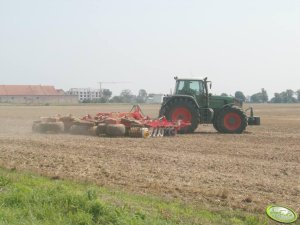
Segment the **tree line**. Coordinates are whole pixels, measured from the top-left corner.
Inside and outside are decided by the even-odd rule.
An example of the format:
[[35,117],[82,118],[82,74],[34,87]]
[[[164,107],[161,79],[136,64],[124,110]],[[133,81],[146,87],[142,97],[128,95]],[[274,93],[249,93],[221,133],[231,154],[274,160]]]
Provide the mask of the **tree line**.
[[101,92],[101,96],[100,98],[90,99],[86,99],[81,102],[86,103],[145,103],[148,95],[145,89],[140,89],[138,93],[138,95],[134,95],[131,90],[127,89],[121,91],[120,95],[114,96],[112,98],[112,92],[108,89],[103,89]]
[[[300,101],[300,89],[296,91],[294,91],[290,89],[288,89],[279,93],[274,93],[274,98],[273,96],[270,100],[267,93],[267,91],[263,88],[262,87],[261,91],[250,96],[246,97],[242,91],[236,91],[235,93],[235,97],[243,101],[243,102],[262,103],[270,102],[271,103],[299,103]],[[221,94],[224,96],[229,96],[225,93]]]
[[[266,102],[275,103],[300,103],[300,89],[295,91],[288,89],[279,93],[275,93],[273,97],[269,99],[267,92],[263,87],[261,91],[250,96],[246,96],[242,91],[236,91],[234,96],[244,102],[259,103],[268,103]],[[103,89],[100,98],[89,100],[91,99],[86,99],[81,102],[86,103],[146,103],[148,95],[146,89],[140,89],[137,95],[134,95],[131,90],[127,89],[121,91],[120,95],[114,96],[112,98],[112,92],[108,89]],[[230,96],[227,94],[222,92],[221,96]]]

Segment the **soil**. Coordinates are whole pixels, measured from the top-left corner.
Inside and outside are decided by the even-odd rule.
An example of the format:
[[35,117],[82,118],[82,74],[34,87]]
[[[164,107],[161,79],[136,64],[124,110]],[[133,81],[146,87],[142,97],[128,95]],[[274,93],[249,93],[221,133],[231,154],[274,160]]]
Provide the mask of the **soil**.
[[[263,211],[267,205],[273,203],[282,204],[300,211],[300,104],[273,105],[269,104],[259,104],[254,106],[254,112],[261,117],[261,126],[248,126],[244,134],[220,134],[215,131],[212,125],[200,125],[194,134],[178,135],[174,137],[154,138],[143,139],[139,138],[113,138],[63,134],[40,134],[32,133],[31,128],[33,121],[42,116],[66,115],[71,113],[75,116],[82,116],[88,113],[93,115],[97,112],[120,111],[129,111],[132,107],[128,105],[107,105],[51,106],[0,106],[0,167],[30,171],[51,177],[92,182],[107,187],[122,189],[136,193],[148,193],[169,199],[177,198],[186,202],[213,207],[226,207],[243,209],[247,211]],[[156,117],[159,110],[159,105],[145,105],[141,107],[145,114]]]

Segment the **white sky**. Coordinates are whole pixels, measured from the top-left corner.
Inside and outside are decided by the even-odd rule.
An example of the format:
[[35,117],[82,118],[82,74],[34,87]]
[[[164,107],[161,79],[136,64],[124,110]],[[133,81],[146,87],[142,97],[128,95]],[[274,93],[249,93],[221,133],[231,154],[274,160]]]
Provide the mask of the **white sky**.
[[103,84],[103,88],[110,88],[115,96],[127,88],[136,93],[139,88],[145,88],[148,92],[167,93],[174,85],[173,76],[208,76],[213,82],[213,93],[219,94],[223,92],[232,94],[239,89],[248,95],[258,92],[263,86],[271,94],[289,89],[300,90],[300,0],[213,0],[209,1],[193,0],[105,0],[0,0],[0,84],[46,84],[67,90],[72,87],[98,87],[97,82],[114,81],[130,82],[117,84]]

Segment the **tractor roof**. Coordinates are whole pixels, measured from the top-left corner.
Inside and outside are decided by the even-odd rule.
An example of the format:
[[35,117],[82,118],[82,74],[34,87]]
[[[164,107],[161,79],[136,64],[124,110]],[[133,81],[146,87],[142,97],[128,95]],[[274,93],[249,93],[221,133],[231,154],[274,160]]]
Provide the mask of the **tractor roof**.
[[195,81],[201,80],[205,80],[203,78],[199,77],[174,77],[175,80],[197,80]]

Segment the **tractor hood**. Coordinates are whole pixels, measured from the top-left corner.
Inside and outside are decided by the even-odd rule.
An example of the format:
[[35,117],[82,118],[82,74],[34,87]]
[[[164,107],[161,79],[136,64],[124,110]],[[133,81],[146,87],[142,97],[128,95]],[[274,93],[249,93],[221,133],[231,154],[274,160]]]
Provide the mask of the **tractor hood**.
[[242,107],[242,101],[234,97],[225,96],[221,96],[213,95],[209,97],[209,104],[211,108],[219,108],[225,105],[230,104],[234,104],[238,106]]
[[[239,99],[232,97],[225,96],[209,95],[209,100],[208,98],[209,104],[209,108],[218,109],[224,108],[222,107],[225,105],[232,104],[242,107],[242,101],[239,100]],[[164,104],[174,97],[180,97],[187,98],[185,97],[191,98],[193,99],[194,97],[187,95],[168,95],[163,97],[163,103],[161,104]],[[204,100],[203,100],[199,103],[198,101],[198,103],[200,107],[204,107]],[[202,105],[201,103],[202,101]]]

